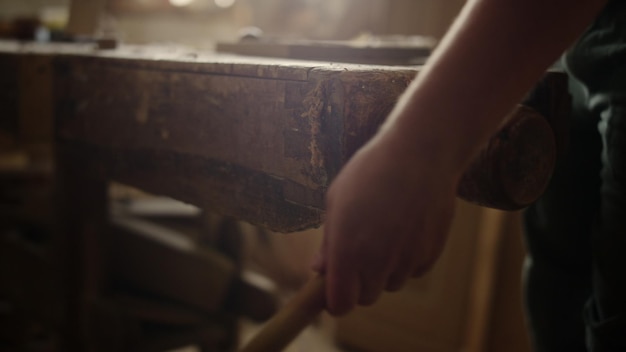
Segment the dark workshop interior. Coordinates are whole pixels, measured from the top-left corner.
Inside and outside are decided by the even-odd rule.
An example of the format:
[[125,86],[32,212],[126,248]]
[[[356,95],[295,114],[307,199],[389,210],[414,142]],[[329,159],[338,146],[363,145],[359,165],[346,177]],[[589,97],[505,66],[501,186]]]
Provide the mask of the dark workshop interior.
[[[373,132],[371,124],[379,122],[462,7],[464,0],[1,0],[0,5],[0,351],[58,352],[63,351],[237,351],[301,288],[310,275],[309,263],[321,244],[323,189],[342,161]],[[523,255],[520,213],[488,209],[459,200],[448,246],[433,270],[398,292],[384,295],[376,304],[336,319],[322,313],[284,350],[292,352],[336,351],[519,352],[530,351],[523,318],[520,286]],[[358,74],[372,65],[383,65],[394,78],[387,93],[356,109],[370,109],[360,132],[346,133],[345,147],[320,168],[315,161],[319,140],[316,135],[287,114],[301,114],[314,80],[338,74],[343,64],[347,73],[331,78],[347,86],[371,84]],[[274,120],[252,120],[254,114],[276,116]]]

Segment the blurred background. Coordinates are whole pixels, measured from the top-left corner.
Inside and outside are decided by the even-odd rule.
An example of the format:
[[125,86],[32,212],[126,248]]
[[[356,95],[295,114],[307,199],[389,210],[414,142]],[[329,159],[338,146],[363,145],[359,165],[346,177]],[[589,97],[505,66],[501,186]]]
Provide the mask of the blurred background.
[[[228,41],[237,40],[239,32],[242,28],[253,26],[262,29],[267,35],[297,38],[318,39],[350,39],[366,33],[377,35],[402,34],[415,34],[439,38],[458,12],[464,1],[460,0],[435,1],[430,0],[236,0],[107,0],[100,0],[103,11],[98,24],[100,30],[113,31],[126,43],[180,43],[210,48],[217,41]],[[0,4],[0,16],[6,36],[7,26],[17,19],[39,21],[41,25],[52,30],[63,29],[69,20],[70,0],[2,0]]]

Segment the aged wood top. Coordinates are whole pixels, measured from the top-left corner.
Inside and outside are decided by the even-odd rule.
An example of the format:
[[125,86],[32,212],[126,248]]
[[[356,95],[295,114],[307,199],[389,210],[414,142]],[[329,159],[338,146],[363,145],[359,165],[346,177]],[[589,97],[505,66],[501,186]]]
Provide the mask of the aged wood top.
[[[0,78],[1,91],[10,92],[23,71],[41,75],[41,83],[50,89],[34,89],[18,84],[20,107],[16,109],[10,93],[0,96],[0,112],[24,114],[25,103],[52,100],[55,135],[58,148],[90,162],[91,172],[159,194],[165,195],[275,230],[286,232],[321,225],[325,191],[341,167],[359,147],[373,135],[401,94],[418,71],[418,67],[391,67],[247,57],[194,51],[188,48],[123,46],[115,50],[98,50],[91,44],[24,44],[0,41],[0,71],[16,74]],[[549,88],[532,99],[540,101],[548,111],[554,89]],[[557,78],[551,74],[545,77],[548,82]]]

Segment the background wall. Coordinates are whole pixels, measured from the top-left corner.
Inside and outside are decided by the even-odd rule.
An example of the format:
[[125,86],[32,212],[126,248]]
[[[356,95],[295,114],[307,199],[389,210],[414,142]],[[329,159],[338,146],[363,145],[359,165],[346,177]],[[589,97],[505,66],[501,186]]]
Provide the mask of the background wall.
[[30,15],[37,15],[39,11],[47,7],[56,6],[67,6],[70,0],[2,0],[0,3],[0,18],[6,17]]
[[[240,29],[247,26],[256,26],[273,36],[321,39],[351,39],[365,32],[378,35],[397,34],[414,34],[441,37],[463,4],[464,0],[259,0],[236,0],[232,6],[221,8],[215,5],[215,0],[196,0],[189,6],[178,8],[169,6],[167,0],[107,0],[112,10],[105,20],[107,26],[115,25],[123,41],[135,43],[162,42],[174,42],[200,46],[209,46],[216,41],[236,40]],[[67,8],[70,0],[1,0],[0,5],[0,20],[17,16],[34,16],[54,10],[58,16],[59,9]]]

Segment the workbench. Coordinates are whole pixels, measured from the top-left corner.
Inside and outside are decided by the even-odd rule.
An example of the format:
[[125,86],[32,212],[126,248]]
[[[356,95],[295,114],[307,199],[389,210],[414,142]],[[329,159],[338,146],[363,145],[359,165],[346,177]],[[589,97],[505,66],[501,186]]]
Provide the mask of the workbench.
[[[76,320],[71,326],[77,330],[86,329],[85,306],[95,300],[102,288],[100,249],[107,245],[98,225],[106,222],[106,183],[115,180],[156,194],[167,196],[274,231],[289,232],[320,226],[323,221],[325,192],[333,179],[355,151],[374,135],[400,95],[419,71],[419,67],[395,67],[258,58],[201,52],[179,47],[122,46],[114,50],[99,50],[92,44],[29,44],[0,41],[0,113],[24,140],[47,134],[53,143],[59,194],[59,210],[63,239],[59,245],[69,263],[82,263],[66,279],[71,282],[68,299],[80,302],[68,311]],[[527,99],[530,105],[549,118],[562,120],[566,104],[563,74],[550,72]]]

